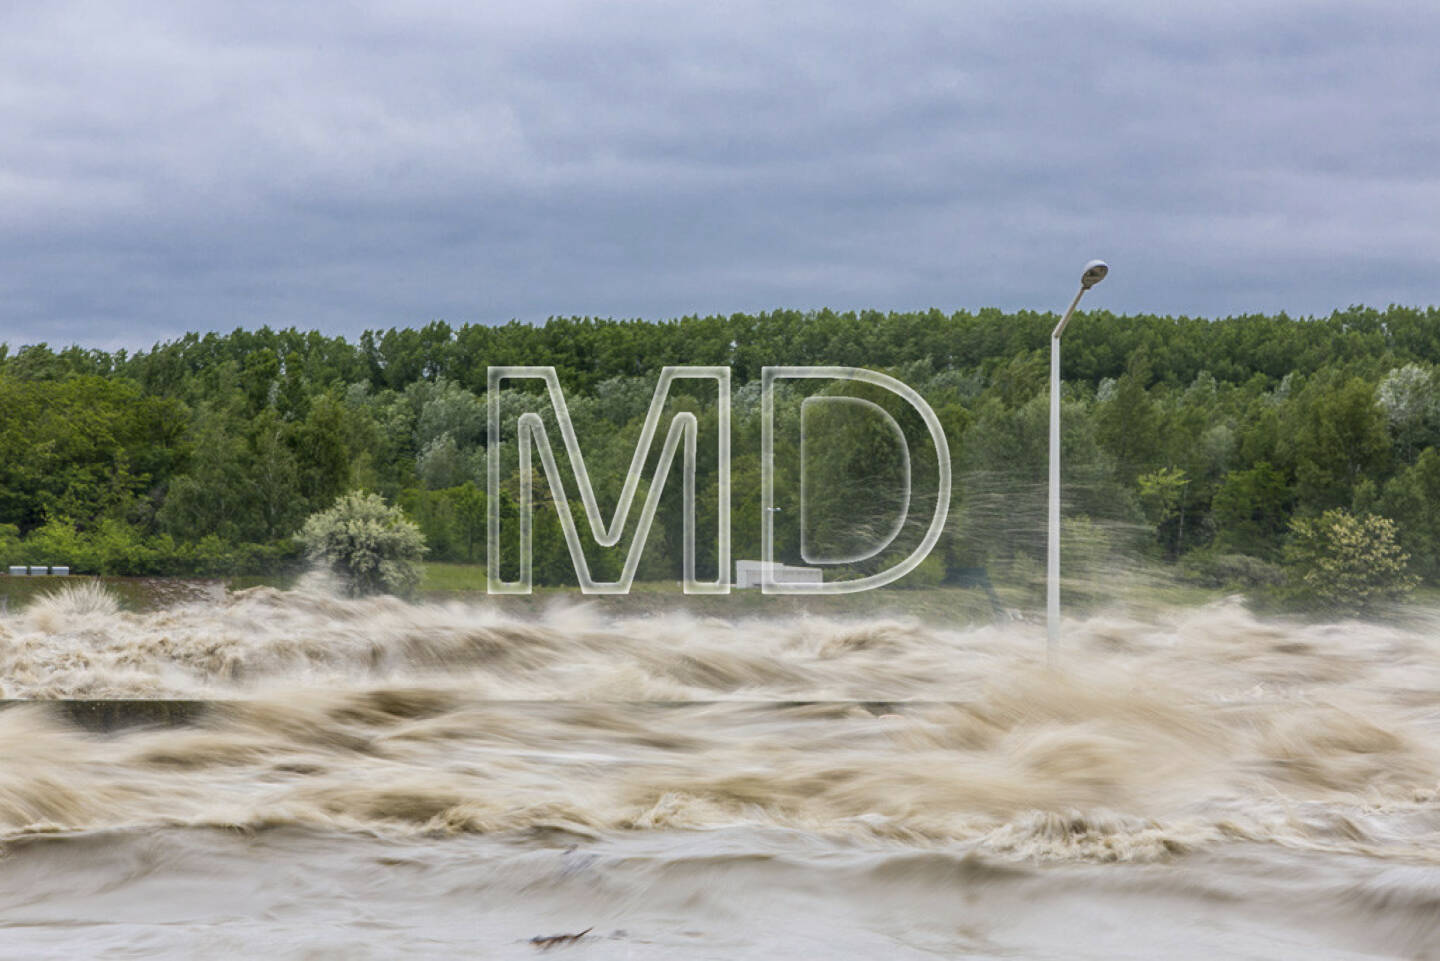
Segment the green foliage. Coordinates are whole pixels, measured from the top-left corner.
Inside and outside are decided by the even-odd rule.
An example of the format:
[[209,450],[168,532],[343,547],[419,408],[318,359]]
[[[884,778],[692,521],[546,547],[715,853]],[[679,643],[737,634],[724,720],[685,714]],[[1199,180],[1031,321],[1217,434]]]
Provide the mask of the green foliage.
[[[1019,408],[1009,409],[993,394],[980,399],[975,417],[963,440],[957,480],[957,538],[953,556],[958,565],[1007,564],[1022,553],[1043,566],[1046,548],[1048,512],[1048,396],[1038,393]],[[1071,521],[1082,515],[1101,525],[1128,524],[1138,519],[1134,493],[1117,480],[1113,458],[1097,443],[1094,406],[1081,397],[1065,396],[1061,405],[1062,504],[1067,532]]]
[[1398,451],[1406,462],[1413,461],[1415,453],[1440,441],[1440,393],[1437,389],[1433,372],[1426,367],[1412,363],[1389,371],[1379,385],[1377,391],[1377,403],[1384,412]]
[[0,371],[0,522],[13,524],[28,533],[53,515],[66,515],[88,523],[105,516],[145,515],[148,506],[146,496],[156,478],[168,474],[185,455],[184,438],[187,410],[173,399],[143,396],[136,384],[89,375],[71,377],[59,382],[20,380]]
[[440,435],[424,447],[416,461],[416,471],[425,487],[432,490],[457,486],[465,481],[474,471],[451,434],[447,432]]
[[1099,523],[1093,518],[1083,514],[1065,518],[1061,534],[1061,565],[1066,579],[1092,580],[1097,573],[1107,570],[1113,561],[1116,542],[1114,525]]
[[1316,518],[1297,518],[1291,523],[1290,539],[1285,552],[1295,591],[1341,611],[1357,614],[1368,612],[1381,602],[1398,600],[1414,589],[1418,579],[1407,571],[1408,556],[1399,545],[1394,521],[1377,515],[1356,516],[1343,509],[1333,509]]
[[397,502],[423,533],[429,556],[438,560],[471,563],[482,561],[485,548],[487,510],[485,494],[470,481],[458,486],[440,490],[406,489],[398,495]]
[[64,518],[52,518],[22,541],[5,536],[8,525],[0,525],[0,550],[9,563],[68,565],[74,574],[191,576],[212,577],[258,572],[271,574],[293,570],[299,555],[298,545],[288,540],[267,544],[234,544],[212,534],[193,542],[180,542],[165,533],[145,534],[139,527],[111,518],[83,530]]
[[1427,448],[1414,463],[1387,483],[1380,498],[1379,512],[1395,520],[1401,545],[1411,556],[1414,571],[1432,583],[1440,582],[1440,448]]
[[940,555],[933,553],[928,556],[912,571],[897,582],[899,586],[912,589],[931,588],[937,587],[944,582],[946,575],[946,564]]
[[423,536],[417,526],[407,519],[400,508],[387,505],[378,494],[355,491],[341,496],[331,508],[308,517],[299,535],[308,557],[338,577],[348,593],[357,596],[385,593],[412,594],[421,580],[420,559],[426,550]]
[[820,396],[808,398],[801,410],[804,546],[807,558],[827,564],[843,558],[862,556],[885,544],[894,532],[910,477],[905,471],[903,440],[884,408],[865,398],[846,396]]
[[1264,461],[1249,469],[1233,471],[1226,475],[1214,494],[1212,508],[1218,531],[1217,540],[1222,548],[1240,553],[1264,556],[1275,555],[1280,537],[1288,527],[1289,503],[1293,496],[1283,474]]
[[[667,364],[728,364],[734,377],[732,542],[736,558],[761,556],[758,378],[763,365],[852,365],[888,371],[921,392],[944,422],[956,468],[951,519],[936,555],[950,569],[1032,570],[1044,557],[1050,313],[773,311],[663,323],[576,318],[497,326],[434,324],[362,334],[357,343],[295,329],[192,334],[135,354],[36,345],[0,350],[0,523],[15,531],[0,547],[13,556],[113,573],[271,571],[297,551],[289,534],[348,490],[371,489],[405,508],[438,558],[471,564],[482,560],[486,516],[487,364],[552,365],[560,376],[604,517],[611,517],[660,368]],[[1440,405],[1435,388],[1440,354],[1440,308],[1353,308],[1316,320],[1255,316],[1217,319],[1081,314],[1067,331],[1063,361],[1062,487],[1066,551],[1084,542],[1082,516],[1109,540],[1104,557],[1117,561],[1146,513],[1165,556],[1183,565],[1197,551],[1277,561],[1292,517],[1313,517],[1336,507],[1393,517],[1413,572],[1440,585]],[[898,465],[888,429],[836,407],[811,424],[843,439],[804,449],[811,538],[845,552],[859,530],[888,530]],[[776,394],[776,558],[801,563],[801,409],[807,396],[852,394],[885,405],[904,427],[913,463],[912,519],[884,557],[907,553],[935,495],[930,445],[902,404],[852,387],[790,381]],[[665,410],[697,415],[699,574],[714,576],[718,415],[712,387],[683,382]],[[499,509],[510,566],[518,517],[514,424],[520,410],[537,410],[556,441],[555,418],[535,388],[516,382],[497,398],[505,441]],[[679,462],[667,482],[639,577],[678,580],[683,547]],[[534,490],[536,583],[574,583],[573,567],[544,482]],[[569,474],[567,498],[597,578],[618,575],[624,549],[596,549]]]
[[1148,351],[1141,349],[1132,354],[1126,371],[1117,379],[1106,378],[1097,389],[1096,429],[1099,442],[1116,461],[1118,474],[1124,482],[1130,483],[1145,465],[1152,463],[1159,457],[1163,441],[1162,411],[1146,388],[1152,376]]
[[1324,508],[1349,506],[1352,502],[1356,485],[1365,475],[1383,475],[1389,467],[1391,443],[1386,427],[1386,416],[1376,401],[1374,385],[1357,376],[1342,379],[1337,372],[1334,376],[1318,377],[1307,383],[1293,404],[1288,405],[1277,454],[1293,466],[1297,495],[1303,502]]
[[18,563],[22,557],[22,549],[19,528],[12,524],[0,524],[0,564]]
[[[1154,524],[1161,539],[1166,542],[1172,556],[1183,550],[1184,541],[1185,497],[1190,481],[1183,469],[1167,467],[1137,477],[1140,499],[1150,520]],[[1167,527],[1173,527],[1175,531],[1173,538],[1167,536]]]

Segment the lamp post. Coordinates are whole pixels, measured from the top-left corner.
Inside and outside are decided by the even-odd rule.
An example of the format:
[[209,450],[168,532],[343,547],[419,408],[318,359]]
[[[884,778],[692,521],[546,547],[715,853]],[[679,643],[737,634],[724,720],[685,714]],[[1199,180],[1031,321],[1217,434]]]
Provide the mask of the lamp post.
[[1099,283],[1108,273],[1108,264],[1099,260],[1092,260],[1084,266],[1080,288],[1052,334],[1051,348],[1048,537],[1047,593],[1047,665],[1053,667],[1058,649],[1060,629],[1060,404],[1060,338],[1085,291]]

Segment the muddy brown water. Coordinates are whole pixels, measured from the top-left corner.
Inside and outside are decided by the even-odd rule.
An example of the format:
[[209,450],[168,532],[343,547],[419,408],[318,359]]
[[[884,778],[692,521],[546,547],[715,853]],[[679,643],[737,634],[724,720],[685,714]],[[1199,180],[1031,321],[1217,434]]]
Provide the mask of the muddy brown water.
[[1400,624],[1262,622],[1233,602],[1148,617],[1098,616],[1068,626],[1061,670],[1043,668],[1043,628],[1022,624],[955,629],[902,618],[619,616],[579,603],[521,615],[482,602],[416,605],[265,588],[192,597],[154,610],[125,610],[95,586],[80,585],[0,617],[0,696],[13,699],[168,699],[209,705],[176,723],[85,729],[44,703],[0,709],[0,957],[520,958],[548,954],[593,958],[1440,958],[1440,614]]

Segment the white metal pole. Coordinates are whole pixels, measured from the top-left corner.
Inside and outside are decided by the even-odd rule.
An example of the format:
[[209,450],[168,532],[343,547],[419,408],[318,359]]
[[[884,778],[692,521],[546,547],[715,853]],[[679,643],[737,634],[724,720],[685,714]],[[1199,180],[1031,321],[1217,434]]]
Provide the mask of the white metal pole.
[[1047,597],[1047,642],[1046,659],[1048,668],[1055,666],[1060,635],[1060,337],[1076,308],[1086,288],[1082,286],[1052,334],[1051,349],[1049,469]]

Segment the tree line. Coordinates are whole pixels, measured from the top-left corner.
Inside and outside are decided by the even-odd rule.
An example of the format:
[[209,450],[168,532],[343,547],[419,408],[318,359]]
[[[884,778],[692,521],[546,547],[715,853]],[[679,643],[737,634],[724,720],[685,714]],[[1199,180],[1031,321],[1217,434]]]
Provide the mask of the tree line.
[[[559,374],[605,518],[613,510],[662,366],[721,365],[733,370],[733,557],[757,557],[760,549],[760,370],[767,365],[844,365],[880,369],[921,392],[943,424],[955,469],[950,520],[939,548],[911,580],[930,584],[980,567],[1022,572],[1043,563],[1050,313],[969,312],[772,312],[654,322],[576,318],[497,326],[445,324],[364,333],[354,342],[297,329],[191,334],[139,352],[0,345],[0,547],[10,563],[62,563],[102,573],[199,574],[269,571],[300,561],[296,535],[307,518],[354,490],[376,491],[421,526],[433,559],[483,563],[486,531],[487,367],[494,365],[554,366]],[[1167,562],[1206,577],[1264,581],[1284,559],[1298,527],[1335,510],[1390,519],[1413,574],[1440,584],[1440,308],[1355,308],[1317,319],[1254,315],[1216,319],[1084,313],[1067,330],[1062,370],[1067,549],[1087,563]],[[855,384],[787,382],[776,394],[776,556],[859,556],[897,517],[904,453],[871,407],[884,408],[910,441],[911,517],[925,515],[938,494],[933,454],[917,417],[894,399]],[[697,418],[698,568],[714,577],[718,411],[714,387],[697,381],[677,389],[666,409]],[[534,386],[515,381],[502,397],[502,530],[514,534],[520,497],[514,427],[522,410],[536,410],[558,448],[558,424]],[[684,549],[679,465],[668,478],[639,577],[678,580]],[[550,488],[539,471],[533,486],[536,582],[574,583]],[[860,573],[886,564],[918,542],[920,524],[908,524],[887,550],[850,565]],[[624,552],[588,550],[597,577],[615,576]],[[589,527],[572,483],[563,496],[583,535]],[[649,456],[631,527],[650,484],[659,444]],[[849,396],[873,406],[813,403]]]

